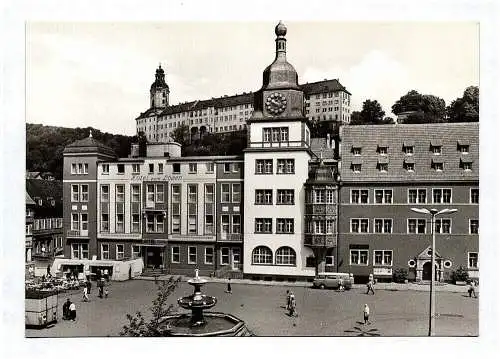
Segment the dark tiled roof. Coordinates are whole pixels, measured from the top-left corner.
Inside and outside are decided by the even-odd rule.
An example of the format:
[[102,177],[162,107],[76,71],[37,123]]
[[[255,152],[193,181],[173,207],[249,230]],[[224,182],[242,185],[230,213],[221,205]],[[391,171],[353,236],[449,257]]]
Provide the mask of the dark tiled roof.
[[[208,107],[220,108],[252,103],[253,105],[254,96],[254,92],[249,92],[230,96],[226,96],[204,100],[199,100],[169,106],[158,113],[159,109],[151,108],[141,114],[136,119],[148,118],[155,114],[162,115],[167,115],[191,111],[196,111],[205,109]],[[341,85],[337,79],[332,80],[327,80],[299,85],[306,95],[314,94],[323,92],[344,91],[350,94],[345,87]]]
[[[26,179],[26,192],[35,202],[35,212],[37,217],[62,217],[62,212],[63,190],[62,181],[52,180],[30,179]],[[51,199],[55,200],[55,205],[52,207]],[[38,202],[38,199],[42,200],[41,207]]]
[[87,137],[76,141],[72,143],[65,147],[63,153],[70,153],[91,152],[98,152],[116,157],[115,152],[109,147],[103,144],[92,137]]
[[334,157],[334,149],[332,148],[328,148],[326,138],[311,138],[311,143],[310,147],[312,152],[319,158],[321,157],[325,159],[330,159]]
[[[421,182],[430,181],[479,181],[479,123],[443,123],[441,124],[422,124],[341,126],[341,180],[345,182],[361,182],[388,181],[392,182],[409,181]],[[377,153],[377,147],[384,142],[388,147],[388,153],[386,157],[388,164],[388,172],[380,172],[377,167],[381,155]],[[460,140],[469,143],[469,155],[463,155],[458,149],[457,144]],[[472,163],[472,171],[464,171],[461,167],[459,162],[465,158]],[[431,143],[441,143],[441,155],[434,155],[430,150]],[[431,164],[439,161],[444,164],[444,170],[440,172],[433,169]],[[405,155],[403,148],[404,144],[414,146],[413,155]],[[414,163],[415,172],[408,172],[403,167],[403,162]],[[361,173],[354,173],[350,166],[356,162],[362,164]],[[354,146],[362,147],[361,156],[354,156],[350,149]]]

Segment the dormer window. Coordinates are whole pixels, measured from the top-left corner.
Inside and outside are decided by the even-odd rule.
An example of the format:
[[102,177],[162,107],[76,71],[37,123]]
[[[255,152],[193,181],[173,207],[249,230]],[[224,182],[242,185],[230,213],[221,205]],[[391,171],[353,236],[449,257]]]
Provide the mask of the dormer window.
[[430,144],[430,151],[435,155],[441,155],[442,151],[442,144],[440,140],[432,140]]
[[439,172],[443,171],[444,167],[444,166],[443,162],[433,161],[432,160],[431,167],[431,168],[438,172]]
[[377,149],[377,153],[381,155],[387,155],[388,151],[388,147],[386,146],[378,146]]
[[361,147],[357,147],[353,146],[351,152],[352,150],[353,155],[356,156],[361,156],[361,151],[362,151]]
[[362,172],[361,171],[361,164],[352,164],[352,168],[353,172],[358,173]]
[[125,165],[123,164],[117,164],[117,170],[118,174],[124,174],[125,172]]
[[460,168],[464,170],[465,171],[472,171],[472,160],[469,158],[461,158],[460,161]]
[[469,154],[469,151],[470,147],[468,143],[464,143],[463,141],[459,141],[457,144],[457,150],[462,154]]
[[377,165],[378,170],[381,172],[387,172],[388,170],[388,163],[380,163],[380,161]]
[[414,172],[415,168],[415,165],[413,159],[405,159],[405,161],[403,163],[403,167],[406,171],[410,172]]
[[414,152],[414,147],[412,146],[403,146],[403,151],[405,154],[406,155],[412,155]]

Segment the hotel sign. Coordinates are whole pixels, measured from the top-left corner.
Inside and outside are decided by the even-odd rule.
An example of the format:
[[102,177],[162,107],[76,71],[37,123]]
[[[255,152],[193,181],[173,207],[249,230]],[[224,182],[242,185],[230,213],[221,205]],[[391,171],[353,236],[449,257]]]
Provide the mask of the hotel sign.
[[183,176],[181,175],[165,175],[161,176],[149,175],[135,175],[130,179],[133,181],[147,181],[168,182],[178,182],[183,180]]

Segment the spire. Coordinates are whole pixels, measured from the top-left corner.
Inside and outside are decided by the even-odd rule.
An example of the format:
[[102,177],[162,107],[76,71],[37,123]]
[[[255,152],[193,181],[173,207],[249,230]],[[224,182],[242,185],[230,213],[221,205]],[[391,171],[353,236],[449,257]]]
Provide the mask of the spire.
[[287,27],[282,23],[281,19],[278,24],[275,28],[275,33],[277,37],[275,41],[276,41],[276,58],[281,58],[286,60],[286,40],[285,36],[287,32]]

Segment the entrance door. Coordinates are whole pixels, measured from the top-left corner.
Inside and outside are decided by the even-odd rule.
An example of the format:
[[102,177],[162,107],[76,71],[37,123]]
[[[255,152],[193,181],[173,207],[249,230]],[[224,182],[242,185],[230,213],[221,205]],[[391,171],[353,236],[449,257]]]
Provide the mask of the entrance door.
[[422,276],[422,280],[429,280],[430,282],[432,274],[431,269],[431,262],[425,262],[423,266]]
[[233,248],[232,251],[232,264],[233,270],[239,270],[240,268],[241,259],[240,257],[241,253],[240,252],[240,248]]
[[163,248],[159,247],[147,247],[145,248],[146,252],[146,267],[150,269],[160,269],[163,264]]

